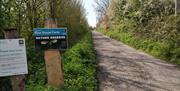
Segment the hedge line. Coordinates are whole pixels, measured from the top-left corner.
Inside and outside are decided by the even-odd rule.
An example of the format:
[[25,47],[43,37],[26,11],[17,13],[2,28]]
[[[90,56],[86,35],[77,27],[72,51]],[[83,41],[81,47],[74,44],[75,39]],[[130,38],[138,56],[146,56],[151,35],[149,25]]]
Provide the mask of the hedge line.
[[160,58],[170,62],[174,63],[178,65],[180,65],[180,47],[174,47],[169,43],[170,44],[166,43],[165,43],[158,41],[150,39],[148,39],[137,37],[133,35],[130,33],[116,30],[110,31],[106,31],[102,29],[98,29],[98,31],[103,33],[108,36],[109,36],[114,39],[124,42],[124,43],[129,45],[135,48],[143,51],[148,53],[152,55]]

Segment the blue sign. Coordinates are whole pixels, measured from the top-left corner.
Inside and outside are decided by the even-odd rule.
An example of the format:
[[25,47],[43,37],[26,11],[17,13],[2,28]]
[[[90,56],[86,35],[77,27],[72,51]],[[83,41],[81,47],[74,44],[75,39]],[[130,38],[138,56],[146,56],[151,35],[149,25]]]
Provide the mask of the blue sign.
[[67,30],[66,32],[67,28],[34,28],[33,32],[34,34],[32,35],[37,36],[49,36],[54,35],[52,36],[59,35],[67,35]]
[[66,50],[68,47],[68,33],[67,28],[34,28],[33,30],[33,34],[35,41],[35,49],[38,50],[44,50],[53,49]]

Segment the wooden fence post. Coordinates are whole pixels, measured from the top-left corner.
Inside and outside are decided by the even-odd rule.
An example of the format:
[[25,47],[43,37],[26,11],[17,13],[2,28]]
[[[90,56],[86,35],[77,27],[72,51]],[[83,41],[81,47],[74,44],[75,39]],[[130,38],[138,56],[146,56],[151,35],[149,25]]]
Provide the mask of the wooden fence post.
[[[12,90],[15,91],[25,91],[25,76],[23,75],[19,75],[15,76],[11,76],[11,80]],[[5,39],[13,39],[18,38],[18,33],[17,29],[13,28],[14,29],[7,29],[4,31]]]
[[180,1],[178,0],[174,0],[175,4],[175,16],[177,16],[180,12]]

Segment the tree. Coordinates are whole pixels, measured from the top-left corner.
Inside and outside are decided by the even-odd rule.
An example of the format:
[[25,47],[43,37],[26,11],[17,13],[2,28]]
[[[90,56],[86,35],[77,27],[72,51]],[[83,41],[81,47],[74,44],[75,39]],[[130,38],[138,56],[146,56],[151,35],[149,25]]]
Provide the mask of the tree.
[[102,20],[105,26],[105,29],[108,29],[109,27],[109,23],[108,25],[109,21],[109,18],[107,12],[108,6],[109,8],[110,0],[95,0],[96,4],[97,4],[96,11],[98,15],[98,17],[97,18],[100,23]]

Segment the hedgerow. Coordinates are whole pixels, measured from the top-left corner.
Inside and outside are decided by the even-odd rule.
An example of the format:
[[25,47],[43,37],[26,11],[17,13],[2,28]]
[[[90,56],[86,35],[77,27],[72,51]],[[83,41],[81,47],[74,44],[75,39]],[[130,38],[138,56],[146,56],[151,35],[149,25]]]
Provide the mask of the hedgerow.
[[175,11],[175,5],[173,0],[110,0],[110,2],[109,6],[106,11],[106,15],[109,19],[108,23],[104,23],[107,22],[108,21],[103,21],[103,19],[99,20],[98,28],[102,28],[104,24],[109,24],[109,29],[105,31],[106,30],[102,30],[102,32],[113,38],[121,41],[134,47],[138,49],[140,49],[157,57],[159,57],[165,60],[178,64],[180,64],[180,26],[179,28],[180,20],[180,16],[178,13],[177,16],[174,15]]
[[157,41],[152,39],[148,39],[137,37],[133,35],[130,33],[116,30],[112,31],[107,31],[103,29],[98,29],[98,31],[99,31],[114,39],[124,42],[124,43],[129,45],[135,48],[148,53],[152,55],[160,58],[170,62],[174,63],[178,65],[180,65],[180,48],[178,45],[177,47],[169,43],[165,42]]

